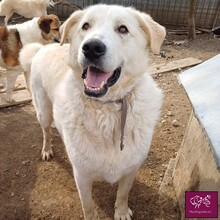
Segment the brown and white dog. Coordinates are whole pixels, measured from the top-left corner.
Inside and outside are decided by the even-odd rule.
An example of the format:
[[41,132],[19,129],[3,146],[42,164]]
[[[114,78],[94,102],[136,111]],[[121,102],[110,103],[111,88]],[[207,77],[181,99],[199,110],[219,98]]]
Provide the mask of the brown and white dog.
[[51,14],[51,15],[42,16],[20,24],[5,26],[0,26],[0,66],[6,70],[7,85],[6,89],[7,101],[12,101],[13,88],[18,75],[22,73],[22,69],[18,60],[20,49],[25,45],[30,43],[37,42],[42,44],[46,44],[51,43],[59,39],[59,29],[60,25],[59,18],[55,15]]
[[0,3],[0,16],[5,16],[5,17],[4,21],[6,26],[8,23],[9,18],[14,14],[12,13],[16,13],[27,18],[39,17],[45,15],[47,15],[47,7],[52,7],[54,6],[54,2],[51,0],[21,0],[17,1],[13,0],[2,0]]

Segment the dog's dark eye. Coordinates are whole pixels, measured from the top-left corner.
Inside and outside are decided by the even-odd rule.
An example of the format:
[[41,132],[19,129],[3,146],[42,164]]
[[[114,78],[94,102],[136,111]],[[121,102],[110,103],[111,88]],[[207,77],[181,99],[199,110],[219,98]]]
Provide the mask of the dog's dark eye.
[[126,26],[124,25],[122,25],[118,27],[118,29],[119,33],[123,34],[127,34],[129,32]]
[[87,22],[83,24],[82,29],[84,30],[88,30],[90,28],[90,24]]

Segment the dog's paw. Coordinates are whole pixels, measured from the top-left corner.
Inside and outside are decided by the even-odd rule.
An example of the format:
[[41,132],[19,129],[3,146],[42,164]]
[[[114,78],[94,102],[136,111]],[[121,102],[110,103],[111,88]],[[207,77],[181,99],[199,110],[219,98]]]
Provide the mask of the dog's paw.
[[54,155],[52,149],[47,151],[43,150],[41,152],[42,160],[47,161],[51,159]]
[[118,208],[116,208],[115,211],[114,220],[129,220],[133,219],[131,218],[133,213],[132,212],[129,208],[128,208],[127,212],[123,211]]

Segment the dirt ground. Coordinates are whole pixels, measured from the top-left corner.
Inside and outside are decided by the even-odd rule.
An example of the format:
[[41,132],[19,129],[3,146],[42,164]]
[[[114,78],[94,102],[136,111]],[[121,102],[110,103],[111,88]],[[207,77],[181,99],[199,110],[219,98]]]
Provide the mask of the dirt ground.
[[[0,220],[16,220],[41,219],[48,220],[52,219],[66,220],[70,219],[74,220],[83,219],[83,215],[79,198],[73,176],[71,167],[66,155],[64,146],[57,132],[53,128],[53,141],[55,156],[50,162],[43,162],[40,156],[40,152],[42,145],[42,136],[41,129],[37,121],[32,103],[13,107],[0,109]],[[179,211],[174,193],[172,190],[172,184],[169,185],[169,191],[163,201],[161,202],[158,191],[168,164],[171,158],[175,158],[177,152],[180,147],[187,125],[191,110],[191,105],[184,90],[178,82],[177,78],[181,70],[169,72],[155,75],[154,77],[164,92],[164,103],[160,119],[154,135],[152,146],[148,157],[138,173],[130,194],[129,201],[129,205],[133,212],[133,220],[154,220],[159,219],[172,220],[176,220],[180,219]],[[213,38],[212,34],[203,34],[197,34],[197,40],[185,42],[183,45],[174,45],[173,42],[181,40],[187,39],[187,35],[168,35],[161,50],[164,52],[165,57],[153,57],[154,63],[164,63],[187,57],[192,57],[200,59],[204,61],[214,56],[220,52],[220,41]],[[111,185],[104,182],[98,182],[94,184],[94,199],[101,219],[109,220],[113,219],[114,211],[114,204],[117,187],[117,184]]]

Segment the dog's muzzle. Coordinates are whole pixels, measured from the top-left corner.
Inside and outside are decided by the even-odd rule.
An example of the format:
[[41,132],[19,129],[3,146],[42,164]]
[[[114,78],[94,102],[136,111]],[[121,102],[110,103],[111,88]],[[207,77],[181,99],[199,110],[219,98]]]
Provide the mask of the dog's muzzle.
[[82,76],[82,77],[84,80],[84,90],[85,94],[89,96],[98,98],[104,96],[107,92],[109,87],[113,86],[116,83],[120,76],[121,72],[121,67],[120,67],[116,69],[112,72],[105,72],[95,67],[91,66],[90,66],[84,70]]
[[111,72],[106,72],[106,71],[102,69],[101,61],[106,53],[107,49],[106,50],[106,45],[101,41],[98,39],[88,39],[90,40],[86,41],[82,47],[82,51],[84,55],[86,61],[85,62],[87,67],[85,68],[83,72],[82,77],[84,80],[84,90],[85,94],[89,96],[98,98],[104,96],[107,92],[109,87],[113,86],[116,83],[120,76],[121,72],[121,67],[116,68],[116,69]]

